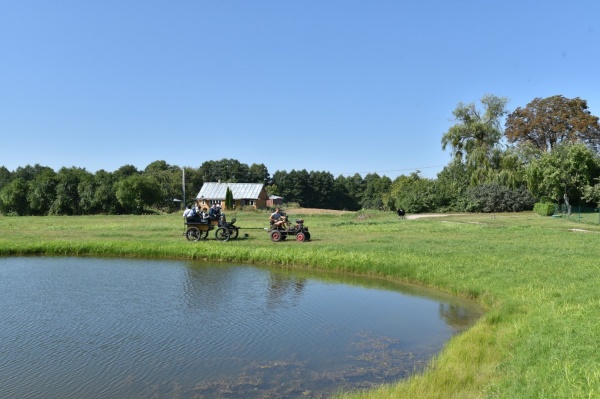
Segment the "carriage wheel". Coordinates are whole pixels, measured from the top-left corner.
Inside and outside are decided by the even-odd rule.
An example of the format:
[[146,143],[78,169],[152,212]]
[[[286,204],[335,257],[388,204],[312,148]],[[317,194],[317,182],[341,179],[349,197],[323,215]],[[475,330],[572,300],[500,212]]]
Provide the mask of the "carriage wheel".
[[229,230],[229,234],[231,239],[235,239],[237,238],[239,233],[239,229],[237,228],[230,228]]
[[306,241],[306,237],[304,233],[300,232],[296,234],[296,241],[301,242],[302,242]]
[[198,228],[194,227],[189,227],[185,234],[188,241],[198,241],[200,238],[201,233]]
[[278,242],[282,240],[282,233],[278,230],[273,230],[270,234],[271,240],[274,242]]
[[217,240],[225,242],[226,241],[228,241],[230,237],[228,228],[221,227],[216,230],[215,236]]

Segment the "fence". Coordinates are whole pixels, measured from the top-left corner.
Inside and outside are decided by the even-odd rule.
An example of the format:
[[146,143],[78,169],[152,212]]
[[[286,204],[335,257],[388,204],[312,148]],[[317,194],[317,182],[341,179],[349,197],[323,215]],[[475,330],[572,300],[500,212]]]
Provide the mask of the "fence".
[[559,205],[555,205],[555,209],[553,217],[560,217],[572,221],[590,224],[600,224],[600,215],[599,208],[578,205],[566,207],[564,203]]

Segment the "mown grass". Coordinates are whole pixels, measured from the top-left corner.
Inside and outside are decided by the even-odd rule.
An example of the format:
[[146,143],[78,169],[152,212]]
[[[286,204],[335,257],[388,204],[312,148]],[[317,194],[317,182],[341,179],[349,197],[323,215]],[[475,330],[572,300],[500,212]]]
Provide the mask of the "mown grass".
[[[303,215],[312,233],[312,241],[304,244],[291,241],[272,243],[265,231],[245,229],[266,227],[267,213],[248,212],[237,215],[241,238],[224,243],[217,241],[211,236],[204,242],[187,242],[182,235],[183,228],[180,215],[138,216],[35,217],[0,217],[0,255],[33,254],[62,254],[169,258],[265,263],[290,267],[304,267],[380,276],[416,283],[474,299],[487,309],[486,314],[469,330],[451,340],[425,371],[407,380],[366,392],[342,392],[339,398],[567,398],[600,397],[600,347],[596,344],[600,331],[600,248],[600,226],[584,225],[568,220],[538,216],[533,213],[488,215],[459,215],[417,220],[400,220],[392,213],[368,212],[328,215]],[[291,219],[301,215],[302,210],[290,212]]]

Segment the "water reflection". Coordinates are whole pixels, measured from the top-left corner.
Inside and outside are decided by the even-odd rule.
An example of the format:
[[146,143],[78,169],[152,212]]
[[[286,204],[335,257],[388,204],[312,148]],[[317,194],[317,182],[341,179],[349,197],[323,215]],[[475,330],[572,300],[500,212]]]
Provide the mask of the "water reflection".
[[281,273],[269,273],[269,281],[267,297],[267,307],[271,309],[286,306],[291,306],[299,304],[300,298],[305,287],[306,279],[301,277],[292,277],[284,275]]
[[403,378],[423,366],[442,346],[446,340],[472,323],[479,313],[471,304],[450,296],[388,281],[336,274],[235,265],[216,265],[188,262],[75,258],[0,258],[0,389],[0,397],[87,398],[115,398],[177,397],[181,398],[324,397],[341,388],[356,389]]
[[189,264],[187,270],[187,278],[184,284],[184,290],[187,305],[192,308],[211,308],[223,306],[223,303],[229,303],[236,300],[240,295],[246,295],[244,302],[257,304],[265,302],[265,306],[270,309],[292,306],[299,303],[307,278],[267,269],[261,269],[253,267],[249,270],[249,266],[240,266],[220,265],[218,274],[214,272],[213,268],[208,268],[204,265]]
[[473,322],[473,311],[468,309],[469,308],[462,307],[456,304],[444,303],[439,303],[439,314],[442,319],[445,320],[448,325],[458,330],[464,329],[470,326]]

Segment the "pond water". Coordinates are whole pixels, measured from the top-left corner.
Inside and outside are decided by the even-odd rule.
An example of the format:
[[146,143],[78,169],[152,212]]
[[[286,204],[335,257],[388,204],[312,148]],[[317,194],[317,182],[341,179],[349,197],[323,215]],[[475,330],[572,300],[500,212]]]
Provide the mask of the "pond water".
[[385,382],[395,381],[421,369],[449,338],[471,325],[481,313],[473,303],[435,292],[382,280],[344,275],[250,266],[177,261],[117,259],[33,257],[0,258],[0,398],[184,398],[320,398],[342,389],[366,388]]

